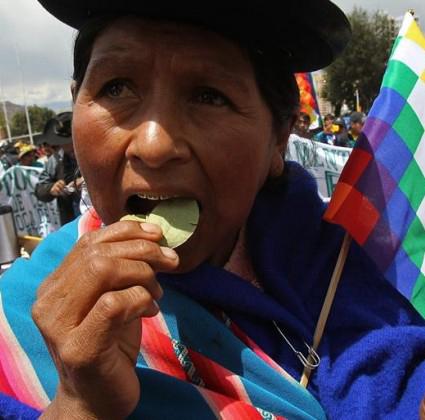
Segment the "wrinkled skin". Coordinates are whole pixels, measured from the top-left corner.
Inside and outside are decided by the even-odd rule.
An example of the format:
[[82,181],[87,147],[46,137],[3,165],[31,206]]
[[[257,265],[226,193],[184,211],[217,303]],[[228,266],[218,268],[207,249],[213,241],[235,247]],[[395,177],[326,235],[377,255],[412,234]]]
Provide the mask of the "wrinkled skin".
[[[97,38],[83,83],[74,93],[73,135],[76,154],[94,205],[107,227],[98,232],[84,235],[59,268],[41,286],[34,309],[34,318],[45,339],[59,372],[60,384],[56,397],[44,414],[44,418],[124,418],[135,408],[141,391],[134,369],[140,343],[140,317],[155,315],[162,291],[155,277],[156,272],[185,272],[206,261],[219,265],[226,263],[240,229],[245,222],[257,193],[267,178],[282,165],[281,154],[290,130],[289,126],[278,133],[273,127],[271,114],[259,92],[251,65],[243,50],[214,33],[182,25],[153,23],[134,18],[122,18],[110,26]],[[195,198],[201,205],[199,226],[189,241],[177,249],[178,257],[173,251],[157,246],[162,234],[153,227],[129,221],[116,222],[125,214],[128,197],[137,193],[146,193]]]

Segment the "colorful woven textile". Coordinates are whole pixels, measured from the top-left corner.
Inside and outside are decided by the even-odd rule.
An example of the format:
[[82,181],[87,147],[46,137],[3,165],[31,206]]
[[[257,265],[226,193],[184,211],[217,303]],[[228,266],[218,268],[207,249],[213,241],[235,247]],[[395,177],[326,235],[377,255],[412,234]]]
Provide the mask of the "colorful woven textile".
[[[176,290],[182,298],[176,308],[167,309],[168,302],[159,302],[164,317],[171,321],[174,312],[179,332],[188,332],[183,342],[190,350],[205,355],[242,378],[260,375],[260,383],[274,379],[277,371],[259,362],[265,369],[253,370],[251,349],[258,355],[255,346],[239,338],[239,331],[230,324],[233,334],[205,308],[219,308],[271,358],[294,378],[300,378],[303,366],[273,325],[272,320],[276,321],[293,345],[300,350],[305,349],[304,342],[311,343],[315,327],[343,236],[342,228],[323,221],[324,204],[317,194],[317,186],[313,178],[296,163],[286,162],[284,177],[277,183],[264,188],[258,195],[246,226],[246,245],[256,277],[261,281],[262,290],[230,271],[205,263],[189,273],[157,276],[164,288]],[[309,390],[321,404],[328,419],[412,419],[417,417],[420,402],[425,394],[425,321],[412,306],[381,274],[359,246],[354,243],[351,248],[319,351],[321,362],[311,378]],[[30,320],[30,308],[35,298],[37,287],[74,245],[77,237],[77,228],[74,222],[45,239],[29,261],[18,260],[0,280],[0,291],[5,315],[21,348],[28,356],[49,399],[54,395],[57,381],[56,371],[49,358],[40,359],[46,353],[42,339]],[[195,393],[185,393],[194,388],[194,384],[142,367],[138,371],[145,386],[148,414],[141,418],[198,418],[210,418],[188,414],[185,408],[191,405],[190,394],[200,402],[198,387]],[[206,347],[198,348],[191,334],[205,335],[206,323],[218,333],[207,344],[211,351],[220,349],[219,343],[238,344],[230,353],[225,348],[216,356],[205,353]],[[299,400],[288,394],[284,387],[278,386],[280,399],[274,401],[274,393],[269,393],[268,404],[285,399],[299,409]],[[184,311],[199,307],[195,321]],[[272,407],[253,404],[279,416],[279,411]],[[282,415],[290,419],[297,417],[283,411]],[[1,366],[6,360],[0,347]],[[13,355],[20,354],[12,348]],[[186,338],[192,342],[187,346]],[[8,331],[1,326],[0,331]]]
[[343,172],[325,216],[325,220],[342,225],[349,233],[366,251],[386,277],[401,293],[409,299],[421,314],[425,316],[425,122],[425,39],[412,16],[409,12],[405,18],[391,55],[379,95],[370,112],[362,134]]
[[[165,293],[161,301],[161,312],[154,318],[144,318],[142,340],[136,368],[141,384],[141,399],[132,417],[136,418],[227,419],[315,419],[325,418],[323,410],[311,394],[303,388],[265,354],[242,332],[234,333],[234,326],[215,316],[194,301],[173,290],[165,288]],[[101,221],[90,211],[82,217],[79,222],[69,225],[59,233],[49,236],[36,251],[32,261],[18,261],[2,280],[0,308],[0,391],[34,408],[43,409],[54,396],[58,380],[56,370],[41,336],[31,320],[31,304],[38,284],[62,259],[75,242],[76,238],[85,232],[100,227]],[[14,278],[32,278],[26,284],[26,294],[10,299]],[[2,299],[14,305],[1,306]]]

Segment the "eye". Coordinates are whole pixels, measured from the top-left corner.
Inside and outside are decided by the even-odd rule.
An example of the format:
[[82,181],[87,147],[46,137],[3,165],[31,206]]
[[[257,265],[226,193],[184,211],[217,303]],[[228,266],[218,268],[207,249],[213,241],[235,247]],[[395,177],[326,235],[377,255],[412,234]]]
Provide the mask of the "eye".
[[213,88],[203,87],[198,89],[195,93],[193,100],[194,102],[217,107],[231,106],[231,102],[224,94]]
[[119,99],[131,97],[135,97],[136,96],[132,89],[128,86],[128,82],[123,80],[112,80],[103,87],[101,91],[101,96],[106,96],[113,99]]

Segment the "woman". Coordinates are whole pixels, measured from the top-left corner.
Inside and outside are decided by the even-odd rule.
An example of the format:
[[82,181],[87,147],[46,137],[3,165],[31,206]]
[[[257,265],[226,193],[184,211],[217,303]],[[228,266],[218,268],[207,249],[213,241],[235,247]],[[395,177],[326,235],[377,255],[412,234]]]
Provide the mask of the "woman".
[[[349,39],[349,26],[343,14],[329,1],[286,2],[282,15],[278,6],[267,9],[203,6],[203,10],[182,7],[144,5],[139,2],[42,0],[42,4],[58,18],[80,29],[75,48],[73,136],[77,158],[95,210],[46,239],[29,262],[18,261],[1,281],[3,338],[2,391],[30,406],[43,410],[43,418],[197,418],[368,418],[417,416],[424,386],[425,323],[405,299],[389,286],[359,249],[353,246],[321,347],[308,392],[296,384],[304,367],[295,351],[310,343],[342,236],[339,229],[321,222],[323,207],[311,178],[298,165],[284,164],[282,155],[297,112],[297,92],[291,72],[318,68],[329,63]],[[148,213],[159,202],[176,197],[195,199],[200,207],[200,220],[193,236],[176,250],[158,245],[163,233],[156,225],[120,220],[126,213]],[[11,400],[6,401],[14,412],[28,409]],[[306,24],[305,39],[294,29],[302,21]]]

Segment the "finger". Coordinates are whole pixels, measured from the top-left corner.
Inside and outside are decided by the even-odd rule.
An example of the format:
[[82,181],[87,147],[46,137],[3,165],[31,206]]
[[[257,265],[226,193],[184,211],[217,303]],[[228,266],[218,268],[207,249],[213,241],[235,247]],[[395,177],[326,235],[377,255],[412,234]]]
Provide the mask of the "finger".
[[[141,229],[140,225],[136,222],[129,221],[117,223],[101,230],[87,233],[82,236],[74,248],[64,261],[53,274],[46,279],[39,288],[37,294],[39,298],[52,288],[60,291],[64,287],[63,283],[67,284],[71,287],[75,286],[75,279],[85,275],[85,271],[89,269],[97,257],[133,259],[140,261],[145,261],[152,264],[153,268],[158,271],[171,271],[177,267],[179,262],[177,254],[173,251],[166,248],[160,248],[156,243],[152,242],[152,238],[158,240],[159,236],[158,231],[150,233]],[[122,238],[130,238],[135,237],[134,241],[140,241],[136,244],[132,244],[134,248],[125,244],[125,242],[102,242],[114,239],[118,241]],[[149,240],[137,239],[140,237],[145,237]],[[105,244],[111,245],[107,248]]]
[[145,288],[141,286],[134,286],[127,289],[106,293],[101,296],[87,317],[90,323],[90,318],[93,317],[93,321],[110,324],[106,328],[117,327],[123,324],[127,324],[141,317],[152,317],[158,314],[159,310],[159,305],[150,292]]
[[117,335],[130,330],[132,342],[127,342],[128,349],[120,345],[122,351],[127,351],[131,359],[136,356],[140,348],[141,326],[137,319],[143,316],[149,317],[157,314],[159,310],[158,306],[150,294],[142,287],[136,286],[123,290],[105,293],[101,296],[87,316],[77,328],[73,330],[72,334],[67,341],[66,347],[61,350],[61,358],[64,364],[78,366],[79,369],[90,368],[99,364],[100,359],[105,352],[109,353],[111,349],[117,345]]
[[127,259],[131,260],[142,261],[149,264],[155,272],[168,272],[176,269],[179,263],[179,258],[177,253],[171,248],[159,246],[156,242],[142,239],[134,239],[126,241],[109,243],[102,243],[96,246],[96,254],[111,258],[122,259]]
[[[95,243],[124,241],[134,239],[144,239],[157,242],[162,238],[162,230],[158,225],[147,223],[140,223],[136,221],[119,221],[104,228],[90,233],[88,236],[91,243],[86,245],[91,245]],[[84,234],[80,241],[87,239]]]
[[[156,279],[155,273],[149,264],[140,261],[117,259],[105,257],[97,257],[89,261],[77,261],[69,267],[66,273],[61,273],[60,277],[52,276],[47,279],[48,284],[39,289],[39,298],[36,305],[38,313],[44,318],[47,324],[59,322],[66,329],[71,329],[80,324],[100,297],[104,294],[113,291],[123,290],[135,286],[141,286],[148,291],[155,300],[159,300],[164,292]],[[54,305],[56,310],[51,312],[55,318],[49,320],[49,312]],[[44,310],[48,313],[43,314]]]

